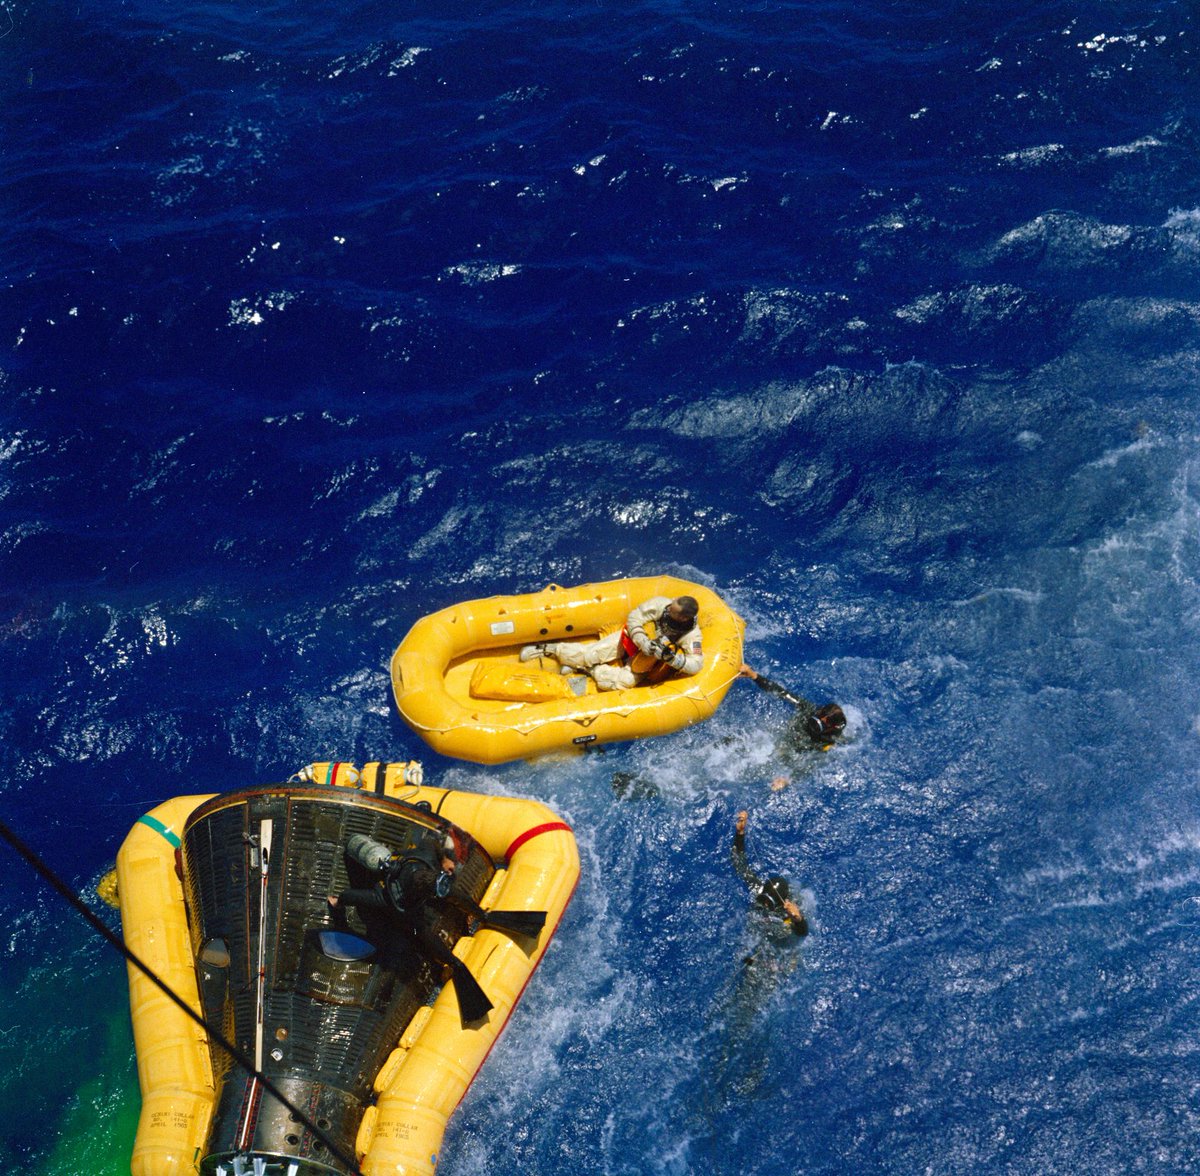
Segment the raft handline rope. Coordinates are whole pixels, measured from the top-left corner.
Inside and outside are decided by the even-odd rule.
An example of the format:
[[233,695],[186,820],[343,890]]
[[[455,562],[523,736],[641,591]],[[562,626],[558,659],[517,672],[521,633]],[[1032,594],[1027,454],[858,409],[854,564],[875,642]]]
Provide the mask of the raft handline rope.
[[106,926],[43,859],[14,832],[4,821],[0,819],[0,835],[28,865],[81,915],[95,931],[142,973],[191,1019],[203,1029],[208,1038],[222,1048],[239,1066],[265,1089],[323,1143],[339,1162],[347,1166],[350,1176],[365,1176],[356,1161],[345,1154],[337,1143],[299,1108],[231,1042],[215,1029]]

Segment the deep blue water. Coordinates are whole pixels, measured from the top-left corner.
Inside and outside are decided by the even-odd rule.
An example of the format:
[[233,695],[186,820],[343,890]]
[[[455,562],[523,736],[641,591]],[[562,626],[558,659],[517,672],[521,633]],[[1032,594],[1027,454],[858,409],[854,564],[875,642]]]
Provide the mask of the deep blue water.
[[[7,748],[2,815],[89,897],[136,817],[167,796],[279,780],[312,759],[422,759],[435,782],[545,799],[576,827],[585,872],[555,944],[447,1133],[442,1172],[559,1175],[1185,1173],[1200,1168],[1198,524],[1200,320],[1200,113],[1191,4],[853,3],[512,5],[0,3],[0,730]],[[851,738],[775,794],[773,740],[787,715],[747,682],[700,728],[581,759],[484,769],[429,754],[393,711],[386,662],[413,619],[458,599],[666,570],[712,585],[747,618],[747,659],[803,694],[844,704]],[[0,1167],[65,1176],[126,1171],[137,1102],[123,965],[6,850],[0,893]],[[734,813],[751,810],[750,857],[801,886],[815,929],[776,992],[748,1001],[738,978],[752,935],[727,852]],[[613,793],[618,771],[654,785],[641,800]]]

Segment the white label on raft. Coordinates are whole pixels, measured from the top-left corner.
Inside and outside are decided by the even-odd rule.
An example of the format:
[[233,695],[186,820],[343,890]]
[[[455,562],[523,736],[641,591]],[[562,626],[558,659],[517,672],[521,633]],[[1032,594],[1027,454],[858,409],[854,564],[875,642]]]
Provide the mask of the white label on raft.
[[512,634],[515,630],[514,622],[510,621],[498,621],[491,624],[490,628],[493,636],[508,634]]

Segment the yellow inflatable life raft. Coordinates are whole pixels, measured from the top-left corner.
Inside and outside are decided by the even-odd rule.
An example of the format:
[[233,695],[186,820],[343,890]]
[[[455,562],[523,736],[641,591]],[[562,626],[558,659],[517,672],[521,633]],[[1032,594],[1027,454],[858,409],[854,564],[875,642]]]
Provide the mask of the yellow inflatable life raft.
[[[224,1034],[309,1121],[298,1119],[251,1073],[239,1066],[138,968],[129,964],[129,987],[142,1105],[132,1159],[133,1176],[272,1174],[331,1176],[351,1170],[336,1155],[355,1158],[365,1176],[429,1176],[435,1171],[445,1126],[512,1012],[561,919],[579,877],[579,859],[573,832],[553,812],[538,802],[419,786],[417,764],[364,765],[315,764],[291,782],[223,794],[178,797],[158,806],[135,823],[116,858],[124,941],[191,1009]],[[361,916],[329,905],[328,897],[360,884],[350,850],[355,838],[407,854],[430,837],[453,847],[458,861],[448,900],[438,905],[433,931],[470,973],[492,1006],[483,1019],[465,1023],[451,959],[440,965]],[[464,908],[519,924],[532,918],[538,933],[506,931],[461,914]]]
[[[401,716],[429,745],[442,754],[479,763],[494,764],[593,744],[661,735],[708,718],[722,700],[741,667],[744,623],[711,589],[670,576],[625,579],[565,588],[553,584],[533,594],[494,597],[457,604],[416,621],[395,652],[390,663],[393,692]],[[651,597],[690,595],[698,601],[705,664],[697,675],[673,675],[660,683],[598,693],[589,677],[566,677],[519,660],[520,647],[534,643],[594,640],[620,626],[632,609]]]

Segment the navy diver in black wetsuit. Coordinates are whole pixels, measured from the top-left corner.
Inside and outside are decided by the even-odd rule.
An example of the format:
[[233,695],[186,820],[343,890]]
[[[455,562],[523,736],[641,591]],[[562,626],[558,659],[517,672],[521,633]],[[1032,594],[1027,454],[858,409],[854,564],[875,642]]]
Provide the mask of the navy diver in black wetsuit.
[[[777,741],[775,751],[778,758],[790,767],[799,769],[812,752],[828,752],[846,729],[846,716],[836,703],[815,704],[795,694],[744,663],[739,670],[739,676],[752,680],[761,689],[784,699],[793,706],[794,712]],[[613,773],[611,790],[618,799],[641,800],[659,797],[659,787],[650,779],[625,771]],[[778,791],[789,785],[790,777],[778,774],[771,782],[771,790]]]
[[431,927],[442,903],[484,926],[512,935],[536,939],[545,925],[545,912],[486,911],[466,895],[452,892],[457,865],[457,852],[453,836],[449,832],[441,834],[431,829],[405,854],[393,852],[388,846],[363,834],[350,835],[345,854],[375,878],[373,886],[348,888],[328,899],[330,906],[344,918],[347,907],[384,916],[390,926],[399,931],[420,954],[450,970],[464,1024],[481,1020],[494,1007],[465,965]]
[[[737,814],[731,855],[733,866],[738,876],[749,888],[754,899],[757,929],[761,935],[775,942],[786,942],[792,937],[804,937],[808,932],[807,922],[801,908],[790,896],[790,888],[786,879],[779,875],[773,875],[764,881],[749,866],[745,850],[745,832],[748,815],[745,810]],[[751,956],[744,961],[749,964],[755,958]]]
[[753,900],[747,926],[753,941],[730,988],[713,1012],[724,1025],[723,1042],[711,1078],[709,1107],[725,1106],[729,1099],[750,1097],[761,1087],[766,1071],[768,1050],[755,1045],[756,1026],[765,1007],[781,983],[794,972],[801,960],[797,948],[809,931],[805,915],[792,895],[787,880],[778,875],[762,878],[748,863],[745,845],[747,812],[737,813],[731,852],[732,865],[737,875],[749,890]]
[[[814,751],[827,752],[843,734],[846,726],[846,716],[837,703],[816,704],[791,692],[787,688],[756,671],[747,664],[743,664],[738,675],[752,680],[760,689],[784,699],[794,707],[794,713],[777,741],[776,753],[788,766],[797,767]],[[777,791],[787,786],[790,777],[779,775],[772,780],[771,788]]]

